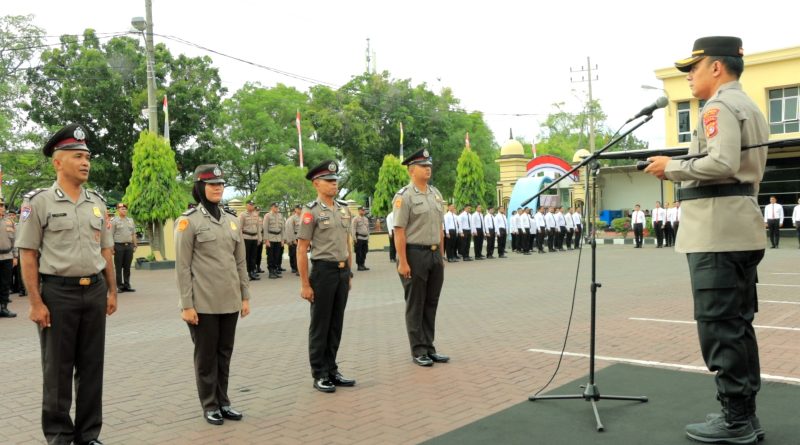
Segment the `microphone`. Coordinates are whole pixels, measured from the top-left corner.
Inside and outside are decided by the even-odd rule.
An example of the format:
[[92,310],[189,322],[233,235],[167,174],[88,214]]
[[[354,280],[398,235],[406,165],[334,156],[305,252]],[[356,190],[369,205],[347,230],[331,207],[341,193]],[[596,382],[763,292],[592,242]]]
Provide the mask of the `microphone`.
[[650,115],[657,109],[666,107],[670,101],[666,98],[668,97],[661,96],[653,103],[644,108],[638,113],[633,117],[629,119],[625,122],[626,124],[632,121],[641,117]]

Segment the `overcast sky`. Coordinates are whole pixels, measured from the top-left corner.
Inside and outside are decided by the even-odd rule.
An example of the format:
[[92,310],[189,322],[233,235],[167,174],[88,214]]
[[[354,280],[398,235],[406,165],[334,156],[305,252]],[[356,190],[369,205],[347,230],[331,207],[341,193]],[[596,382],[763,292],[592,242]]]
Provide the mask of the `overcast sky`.
[[[414,85],[424,82],[437,93],[442,86],[450,87],[467,110],[482,110],[499,144],[508,139],[509,128],[528,141],[539,133],[538,127],[556,102],[565,102],[571,111],[579,111],[588,84],[570,82],[582,76],[569,70],[585,70],[589,56],[599,78],[593,85],[593,96],[599,99],[613,130],[663,93],[640,88],[644,84],[661,87],[653,72],[689,55],[695,38],[710,35],[735,35],[743,38],[745,54],[800,45],[800,34],[796,25],[800,4],[796,0],[729,2],[671,0],[667,2],[631,1],[516,1],[496,0],[485,2],[407,0],[398,2],[340,0],[270,1],[153,0],[154,33],[179,37],[217,51],[338,86],[365,70],[366,38],[370,38],[378,70],[388,70],[395,79],[411,78]],[[52,35],[80,33],[89,26],[101,32],[128,31],[132,16],[145,16],[144,0],[81,0],[70,2],[50,0],[3,1],[3,14],[35,14],[35,23]],[[248,81],[257,81],[268,87],[279,82],[306,90],[311,84],[211,54],[226,87],[232,92]],[[634,134],[656,148],[664,146],[663,110],[657,110],[656,118]],[[203,55],[205,51],[156,37],[156,42],[165,43],[174,54]]]

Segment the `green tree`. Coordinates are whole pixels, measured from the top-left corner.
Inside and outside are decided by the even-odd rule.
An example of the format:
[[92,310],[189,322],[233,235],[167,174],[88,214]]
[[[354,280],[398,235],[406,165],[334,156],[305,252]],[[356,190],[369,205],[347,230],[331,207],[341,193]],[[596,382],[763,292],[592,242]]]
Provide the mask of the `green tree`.
[[0,150],[14,149],[21,148],[30,131],[27,127],[27,115],[20,110],[18,104],[26,94],[25,72],[34,57],[36,48],[41,48],[44,30],[32,24],[33,18],[32,14],[24,16],[6,16],[0,17]]
[[458,161],[457,170],[457,176],[454,195],[454,202],[459,209],[468,204],[486,206],[485,194],[487,185],[484,176],[481,161],[477,154],[467,147],[465,147]]
[[278,202],[281,209],[287,210],[297,203],[305,203],[311,200],[316,196],[316,192],[311,183],[305,177],[307,170],[293,165],[282,165],[270,169],[263,174],[253,197],[256,204],[266,209],[271,202]]
[[3,194],[8,208],[18,208],[22,201],[22,195],[31,190],[41,187],[47,187],[52,184],[55,178],[55,173],[49,158],[44,157],[41,152],[33,150],[17,149],[13,150],[0,152],[0,164],[2,168],[2,184]]
[[382,164],[379,171],[371,208],[370,213],[374,216],[383,217],[389,214],[392,210],[392,199],[399,189],[408,184],[409,180],[408,169],[402,165],[400,160],[392,154],[384,156]]
[[164,138],[145,130],[141,134],[133,150],[133,172],[123,200],[128,206],[130,214],[137,222],[146,226],[147,235],[153,250],[163,253],[163,223],[168,219],[177,218],[187,207],[190,198],[178,179],[178,172],[174,153]]

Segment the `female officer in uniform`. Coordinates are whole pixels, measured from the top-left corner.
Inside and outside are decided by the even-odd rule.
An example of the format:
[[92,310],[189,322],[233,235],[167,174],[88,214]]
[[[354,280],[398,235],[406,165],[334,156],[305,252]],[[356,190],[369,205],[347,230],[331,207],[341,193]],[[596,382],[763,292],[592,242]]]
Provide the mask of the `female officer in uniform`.
[[186,212],[177,220],[175,232],[177,277],[180,295],[181,318],[188,324],[194,347],[194,362],[197,388],[206,421],[215,425],[223,425],[224,419],[241,420],[242,414],[233,409],[227,394],[230,361],[232,356],[237,316],[246,317],[249,313],[249,293],[244,242],[237,218],[225,212],[220,205],[224,187],[221,169],[216,164],[198,166],[194,175],[195,183],[192,194],[197,203],[196,207]]

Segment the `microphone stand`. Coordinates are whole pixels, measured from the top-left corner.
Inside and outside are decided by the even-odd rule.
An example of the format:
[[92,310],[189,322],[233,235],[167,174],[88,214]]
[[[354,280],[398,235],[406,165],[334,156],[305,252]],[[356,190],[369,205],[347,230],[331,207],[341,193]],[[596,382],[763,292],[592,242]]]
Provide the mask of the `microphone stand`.
[[[589,382],[582,387],[584,390],[582,394],[564,395],[529,395],[529,401],[546,400],[583,400],[591,403],[596,421],[597,432],[605,431],[597,407],[598,400],[614,400],[648,402],[648,398],[644,396],[633,396],[601,395],[595,382],[596,336],[596,321],[597,289],[603,286],[596,279],[596,225],[593,217],[595,196],[594,189],[590,193],[589,180],[590,173],[596,177],[599,170],[598,157],[605,151],[616,144],[625,137],[653,118],[651,113],[647,117],[615,139],[611,140],[602,148],[584,159],[570,171],[557,179],[532,197],[522,203],[524,206],[582,167],[586,166],[586,213],[585,218],[588,231],[585,240],[591,244],[591,279],[590,292],[591,296],[590,327]],[[596,179],[592,184],[592,188],[596,188]]]

